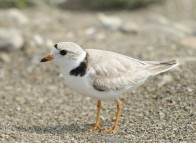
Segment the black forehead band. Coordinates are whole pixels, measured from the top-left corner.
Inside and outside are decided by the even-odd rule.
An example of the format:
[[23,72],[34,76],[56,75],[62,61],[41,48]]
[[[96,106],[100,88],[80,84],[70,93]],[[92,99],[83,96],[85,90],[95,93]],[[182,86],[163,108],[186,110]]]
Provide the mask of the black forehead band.
[[57,50],[59,48],[57,46],[59,45],[55,44],[54,46]]

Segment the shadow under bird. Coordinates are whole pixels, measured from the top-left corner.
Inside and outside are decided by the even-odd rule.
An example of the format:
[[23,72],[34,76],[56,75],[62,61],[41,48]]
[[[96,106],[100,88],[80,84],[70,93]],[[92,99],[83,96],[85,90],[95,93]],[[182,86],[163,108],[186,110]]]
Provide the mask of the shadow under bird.
[[[100,50],[96,49],[83,49],[75,43],[71,42],[62,42],[55,44],[50,53],[50,54],[42,59],[41,62],[53,61],[54,63],[58,65],[62,73],[66,84],[71,88],[81,94],[97,99],[97,107],[96,122],[93,128],[88,130],[103,130],[111,133],[116,131],[122,106],[119,97],[125,93],[130,91],[141,85],[150,77],[169,70],[178,65],[177,61],[173,60],[165,62],[153,61],[142,61],[123,55],[109,51]],[[101,100],[117,100],[117,108],[116,119],[113,128],[106,130],[100,127],[100,120]]]

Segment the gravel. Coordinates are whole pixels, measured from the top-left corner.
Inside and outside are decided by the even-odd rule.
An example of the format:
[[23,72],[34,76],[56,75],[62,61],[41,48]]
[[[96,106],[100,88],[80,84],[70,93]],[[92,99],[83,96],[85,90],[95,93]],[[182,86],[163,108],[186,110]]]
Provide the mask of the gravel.
[[[105,12],[105,15],[119,17],[123,23],[129,22],[130,19],[136,23],[141,28],[137,34],[127,34],[115,29],[113,30],[107,30],[101,26],[96,13],[87,12],[59,10],[55,8],[47,7],[40,7],[21,10],[28,18],[30,23],[22,26],[18,25],[13,25],[6,20],[0,22],[1,27],[11,27],[16,28],[24,34],[25,45],[19,50],[14,50],[9,52],[1,51],[0,70],[0,142],[54,142],[79,143],[116,142],[120,143],[141,142],[195,142],[196,138],[196,75],[196,53],[195,48],[190,48],[182,44],[180,36],[165,34],[165,28],[170,29],[171,24],[179,23],[191,29],[195,29],[194,12],[196,2],[193,2],[192,9],[182,9],[174,4],[183,5],[179,0],[175,0],[164,5],[156,5],[147,9],[130,12],[130,11]],[[78,94],[66,87],[58,68],[53,63],[39,63],[40,58],[49,53],[53,41],[57,42],[62,41],[71,41],[76,42],[85,48],[93,48],[109,50],[127,55],[136,58],[146,60],[157,60],[180,59],[180,66],[170,71],[151,78],[142,86],[132,93],[127,94],[121,99],[123,102],[123,108],[119,123],[119,128],[118,132],[114,134],[110,134],[103,132],[88,132],[86,129],[90,128],[95,121],[96,105],[96,101]],[[107,128],[112,128],[116,110],[116,103],[107,101],[103,103],[101,114],[101,126]],[[146,17],[150,17],[154,13],[166,18],[166,23],[170,23],[168,26],[157,22],[151,23],[145,21]],[[151,30],[155,25],[159,32],[147,32],[146,29]],[[1,10],[0,15],[1,19],[6,14],[7,10]],[[184,33],[183,38],[191,36],[189,34]],[[32,36],[37,43],[32,44]],[[176,28],[175,31],[183,32]],[[181,10],[181,14],[177,11]]]

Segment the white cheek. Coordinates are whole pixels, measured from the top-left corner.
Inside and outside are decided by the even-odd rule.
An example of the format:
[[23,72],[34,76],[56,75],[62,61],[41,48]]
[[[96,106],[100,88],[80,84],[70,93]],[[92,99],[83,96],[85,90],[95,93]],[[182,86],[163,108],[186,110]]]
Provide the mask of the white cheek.
[[54,63],[60,66],[62,61],[62,57],[61,59],[60,55],[57,54],[52,56],[54,57],[53,61]]

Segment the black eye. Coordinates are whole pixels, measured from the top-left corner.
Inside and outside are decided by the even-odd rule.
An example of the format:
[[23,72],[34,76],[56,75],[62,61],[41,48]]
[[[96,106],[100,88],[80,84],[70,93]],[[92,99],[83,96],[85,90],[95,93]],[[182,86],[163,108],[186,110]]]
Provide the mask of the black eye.
[[62,55],[66,55],[67,51],[65,50],[61,50],[60,53]]

